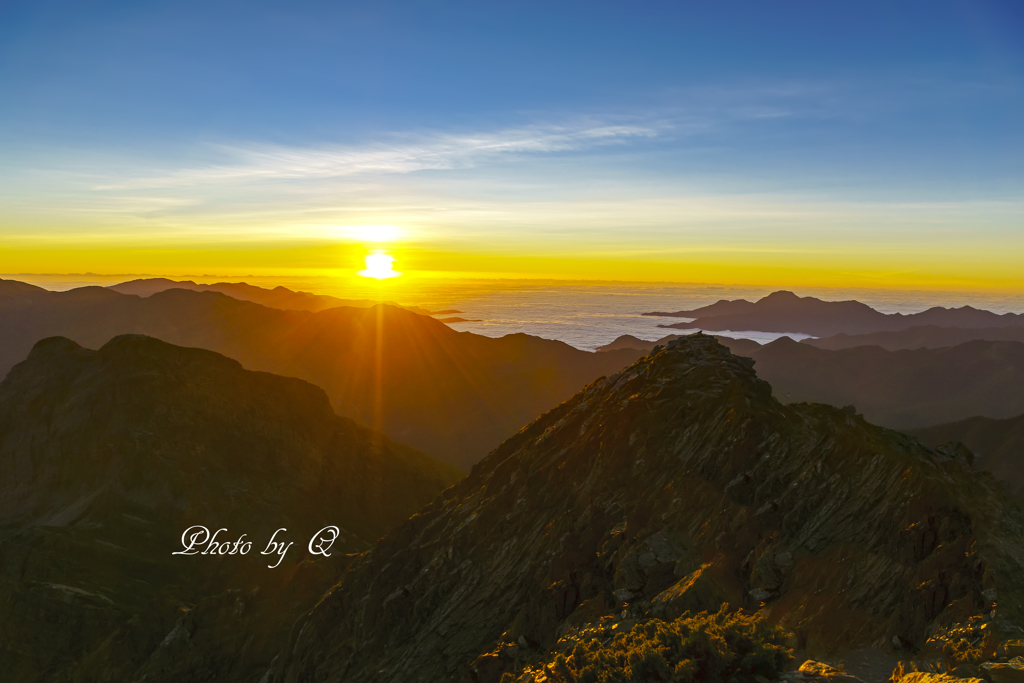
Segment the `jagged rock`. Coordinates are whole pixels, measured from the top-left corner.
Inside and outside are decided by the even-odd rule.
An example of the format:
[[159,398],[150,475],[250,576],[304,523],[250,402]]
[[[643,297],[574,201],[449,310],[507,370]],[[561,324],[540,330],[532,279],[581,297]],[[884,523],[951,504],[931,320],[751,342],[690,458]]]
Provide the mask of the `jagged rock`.
[[[1018,639],[1009,640],[1002,644],[999,649],[999,655],[1008,658],[1014,658],[1024,656],[1024,640]],[[994,595],[992,599],[994,601]]]
[[719,580],[715,575],[717,568],[712,563],[708,563],[678,581],[668,588],[660,592],[653,600],[651,606],[651,614],[668,621],[675,619],[687,612],[715,611],[724,602],[737,602],[740,597],[732,593],[727,581]]
[[936,451],[953,458],[961,460],[969,466],[973,466],[975,459],[975,454],[961,442],[957,441],[951,441],[941,444],[936,447]]
[[847,674],[843,671],[825,663],[812,660],[808,660],[801,664],[796,674],[795,679],[798,683],[799,681],[823,683],[827,682],[832,683],[864,683],[861,679]]
[[[989,476],[970,472],[955,460],[926,448],[912,438],[871,425],[824,405],[782,405],[756,376],[750,360],[735,356],[708,336],[696,334],[673,342],[618,374],[596,382],[505,441],[456,486],[353,562],[332,591],[297,624],[274,672],[274,681],[458,681],[476,658],[522,636],[538,649],[551,647],[570,624],[594,620],[596,606],[604,605],[606,619],[648,619],[675,603],[726,600],[737,606],[758,607],[749,594],[758,561],[783,573],[778,595],[766,607],[773,621],[795,632],[810,655],[836,653],[891,639],[918,648],[949,606],[986,607],[970,602],[986,588],[999,588],[1001,611],[1017,619],[1024,576],[1024,515]],[[409,586],[414,603],[401,620],[390,618],[379,606],[398,586]],[[662,556],[650,541],[662,533],[675,549]],[[627,606],[613,594],[620,589],[632,593]]]
[[984,663],[980,666],[983,676],[993,683],[1024,683],[1024,657],[1018,657],[1005,663],[993,662],[988,662]]
[[952,668],[949,673],[952,677],[963,679],[979,679],[981,676],[981,670],[977,665],[970,663],[964,663]]

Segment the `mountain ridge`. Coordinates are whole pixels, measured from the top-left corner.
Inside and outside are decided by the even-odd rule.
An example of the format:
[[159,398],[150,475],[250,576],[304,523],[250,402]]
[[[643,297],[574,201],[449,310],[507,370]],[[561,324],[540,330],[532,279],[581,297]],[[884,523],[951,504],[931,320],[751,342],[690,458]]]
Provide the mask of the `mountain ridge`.
[[1000,480],[1005,481],[1018,500],[1024,503],[1024,414],[1009,418],[999,419],[977,416],[954,422],[907,430],[911,434],[929,446],[935,446],[950,441],[962,443],[979,457],[979,466],[991,471]]
[[701,329],[707,331],[753,331],[806,334],[817,337],[825,337],[843,333],[849,335],[901,330],[916,326],[933,325],[943,327],[978,328],[1024,325],[1024,314],[997,314],[967,306],[956,308],[933,307],[921,312],[912,314],[884,314],[863,303],[853,300],[833,302],[811,297],[800,297],[789,291],[781,290],[770,294],[753,303],[745,300],[722,300],[707,307],[670,313],[664,312],[649,312],[642,315],[696,318],[692,321],[658,326],[679,329]]
[[992,608],[983,591],[998,586],[1000,614],[1019,619],[1024,565],[1022,513],[989,475],[972,473],[964,460],[925,448],[911,437],[871,425],[845,411],[822,405],[786,406],[773,399],[771,387],[753,373],[753,364],[703,334],[681,338],[619,373],[595,382],[506,440],[457,484],[354,561],[331,591],[296,624],[284,654],[271,670],[271,681],[464,681],[492,683],[550,651],[568,630],[606,618],[605,631],[651,619],[670,619],[688,610],[716,610],[723,603],[767,611],[771,620],[795,632],[808,653],[827,654],[862,645],[897,642],[899,650],[921,644],[934,623],[951,623]]
[[314,312],[340,306],[366,308],[385,303],[425,315],[430,315],[431,311],[415,306],[405,306],[392,302],[383,302],[367,299],[347,299],[293,290],[280,286],[269,289],[242,282],[233,283],[223,282],[208,284],[198,284],[191,280],[176,281],[166,278],[143,278],[108,286],[107,288],[123,294],[137,295],[144,298],[171,289],[185,289],[195,291],[212,291],[221,293],[233,298],[285,310],[302,310]]
[[88,347],[99,347],[118,334],[140,333],[183,346],[206,348],[239,360],[246,368],[301,378],[325,388],[337,412],[384,431],[391,437],[466,470],[505,437],[596,377],[621,369],[641,354],[628,350],[605,355],[581,351],[561,342],[518,334],[495,339],[454,330],[432,318],[383,304],[368,308],[336,307],[317,312],[276,309],[232,298],[220,293],[171,289],[143,298],[95,286],[56,293],[0,281],[0,374],[25,357],[34,342],[51,335],[66,336]]
[[[717,336],[718,340],[734,352],[755,359],[760,376],[772,384],[778,397],[786,402],[810,401],[842,406],[855,405],[871,422],[904,431],[981,414],[998,419],[1010,417],[1024,410],[1024,342],[973,340],[950,347],[887,350],[879,346],[857,346],[829,349],[783,337],[763,345],[751,340]],[[624,335],[610,344],[613,349],[633,348],[647,352],[678,337],[672,334],[651,343]]]
[[825,349],[836,350],[861,346],[878,346],[890,351],[923,348],[947,348],[971,341],[1009,341],[1024,342],[1024,324],[990,328],[978,328],[970,329],[932,325],[913,326],[902,330],[850,335],[842,333],[828,337],[802,339],[801,343]]
[[[139,335],[122,335],[93,352],[63,337],[43,339],[0,383],[0,613],[0,666],[6,680],[110,681],[256,680],[296,617],[313,604],[347,560],[344,553],[363,550],[461,476],[459,472],[334,413],[324,391],[302,380],[244,370],[239,362],[207,350],[182,348]],[[183,549],[184,532],[199,525],[220,534],[220,542],[251,541],[249,554],[172,556]],[[331,557],[310,556],[306,542],[314,533],[332,524],[340,530]],[[276,528],[296,546],[273,561],[260,555]]]

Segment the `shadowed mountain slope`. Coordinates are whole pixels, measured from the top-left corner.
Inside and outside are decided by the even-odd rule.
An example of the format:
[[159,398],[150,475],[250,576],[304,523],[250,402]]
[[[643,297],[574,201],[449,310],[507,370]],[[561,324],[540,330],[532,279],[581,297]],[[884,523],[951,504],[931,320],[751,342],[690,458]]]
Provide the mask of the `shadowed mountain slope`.
[[[1024,411],[1024,344],[1017,342],[973,341],[949,348],[888,351],[877,346],[859,346],[846,349],[828,350],[784,337],[762,346],[751,340],[715,337],[737,354],[756,360],[759,376],[772,385],[778,398],[786,403],[806,401],[842,406],[854,405],[871,422],[898,429],[909,429],[980,414],[1003,418]],[[608,346],[616,349],[633,348],[647,351],[676,337],[670,334],[654,343],[623,336]]]
[[[145,297],[171,289],[185,289],[195,291],[209,291],[218,292],[239,300],[249,301],[274,308],[292,310],[318,311],[341,306],[369,308],[381,302],[365,299],[344,299],[331,296],[291,290],[281,286],[270,289],[259,287],[242,282],[234,283],[197,284],[193,281],[176,281],[164,278],[149,278],[130,281],[107,287],[117,292]],[[429,314],[428,310],[413,306],[399,306],[423,314]]]
[[839,334],[859,334],[907,329],[911,327],[931,325],[945,327],[974,328],[987,328],[1011,325],[1024,325],[1024,315],[1007,313],[1002,315],[965,306],[951,309],[936,307],[914,314],[884,314],[858,301],[827,302],[813,297],[800,297],[789,291],[777,291],[753,303],[744,300],[724,301],[703,308],[672,313],[655,312],[644,315],[696,318],[692,321],[662,326],[667,328],[687,329],[779,332],[801,333],[821,337]]
[[[331,582],[343,553],[363,550],[460,477],[460,472],[334,414],[323,391],[301,380],[245,371],[237,362],[206,350],[179,348],[151,338],[124,335],[91,352],[64,338],[45,339],[0,384],[0,596],[0,666],[5,681],[213,680],[256,681],[293,621]],[[245,533],[253,547],[247,556],[174,556],[185,530],[194,525],[225,529],[218,540],[233,542]],[[309,558],[308,538],[330,524],[342,530],[329,558]],[[295,543],[276,569],[266,567],[278,561],[261,555],[275,529],[283,528],[282,536]]]
[[824,338],[804,339],[802,343],[820,348],[833,350],[863,346],[877,346],[891,351],[906,349],[950,347],[975,340],[1024,342],[1024,325],[1007,326],[1003,327],[966,329],[930,325],[909,328],[905,330],[854,335],[840,334]]
[[1000,615],[1019,617],[1024,580],[1023,515],[989,475],[972,473],[964,462],[926,448],[915,440],[826,405],[782,405],[749,362],[703,334],[680,339],[614,376],[596,382],[505,441],[458,484],[353,561],[338,583],[297,626],[273,672],[273,681],[462,681],[493,683],[531,661],[543,660],[559,640],[603,618],[608,631],[647,619],[671,619],[688,610],[715,609],[722,603],[767,610],[771,620],[794,630],[810,653],[826,653],[873,644],[921,645],[930,628],[992,608],[984,590],[998,589]]
[[387,305],[364,308],[339,307],[317,312],[281,310],[237,300],[218,293],[173,289],[142,298],[97,287],[53,292],[0,280],[0,375],[25,356],[33,343],[46,336],[63,335],[87,347],[98,347],[120,333],[146,334],[174,344],[210,349],[240,361],[246,368],[306,379],[326,390],[336,411],[379,429],[392,438],[467,469],[510,434],[597,377],[618,371],[642,354],[632,350],[607,353],[582,352],[564,343],[518,334],[496,339],[455,331],[432,318]]
[[907,431],[929,446],[935,446],[951,441],[960,441],[981,459],[976,465],[990,471],[998,478],[1006,482],[1018,500],[1024,501],[1024,414],[1011,418],[999,420],[983,417],[974,417],[951,423],[937,425]]
[[1024,412],[1024,344],[1015,342],[972,341],[952,348],[887,351],[878,347],[860,347],[831,351],[817,348],[785,338],[762,346],[749,355],[756,360],[759,375],[773,386],[776,396],[784,402],[811,401],[841,406],[854,405],[869,421],[897,429],[912,428],[979,415],[1003,418]]

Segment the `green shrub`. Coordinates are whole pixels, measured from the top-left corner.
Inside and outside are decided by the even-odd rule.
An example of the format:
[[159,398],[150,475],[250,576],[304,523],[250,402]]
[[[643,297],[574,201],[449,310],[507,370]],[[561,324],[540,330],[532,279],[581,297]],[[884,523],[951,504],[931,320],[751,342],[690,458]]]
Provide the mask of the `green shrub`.
[[652,620],[635,626],[629,631],[616,636],[606,646],[596,639],[577,642],[572,649],[556,657],[548,671],[548,679],[563,683],[691,683],[697,681],[751,680],[757,674],[773,679],[792,656],[784,644],[786,634],[781,628],[770,625],[759,615],[750,616],[728,611],[724,605],[718,613],[701,613],[695,616],[685,615],[671,622]]
[[979,663],[985,659],[985,655],[980,646],[975,647],[966,639],[961,638],[955,641],[951,640],[945,643],[943,647],[943,653],[956,665],[968,663],[975,664]]

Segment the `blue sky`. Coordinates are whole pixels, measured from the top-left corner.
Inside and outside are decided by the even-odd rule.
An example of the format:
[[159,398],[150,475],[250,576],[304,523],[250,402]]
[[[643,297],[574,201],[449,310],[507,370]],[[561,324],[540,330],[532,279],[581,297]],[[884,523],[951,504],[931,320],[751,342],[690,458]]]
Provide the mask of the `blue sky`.
[[1012,257],[1024,257],[1020,215],[1024,169],[1024,4],[1013,2],[558,2],[190,3],[0,2],[0,183],[0,236],[23,246],[43,236],[74,243],[148,234],[186,246],[210,240],[316,238],[354,223],[399,222],[424,251],[513,251],[527,233],[531,250],[553,255],[592,250],[601,258],[638,245],[647,253],[761,249],[776,243],[833,256],[864,245],[901,250],[933,233],[946,251],[934,262],[943,268],[967,247],[1003,245]]

